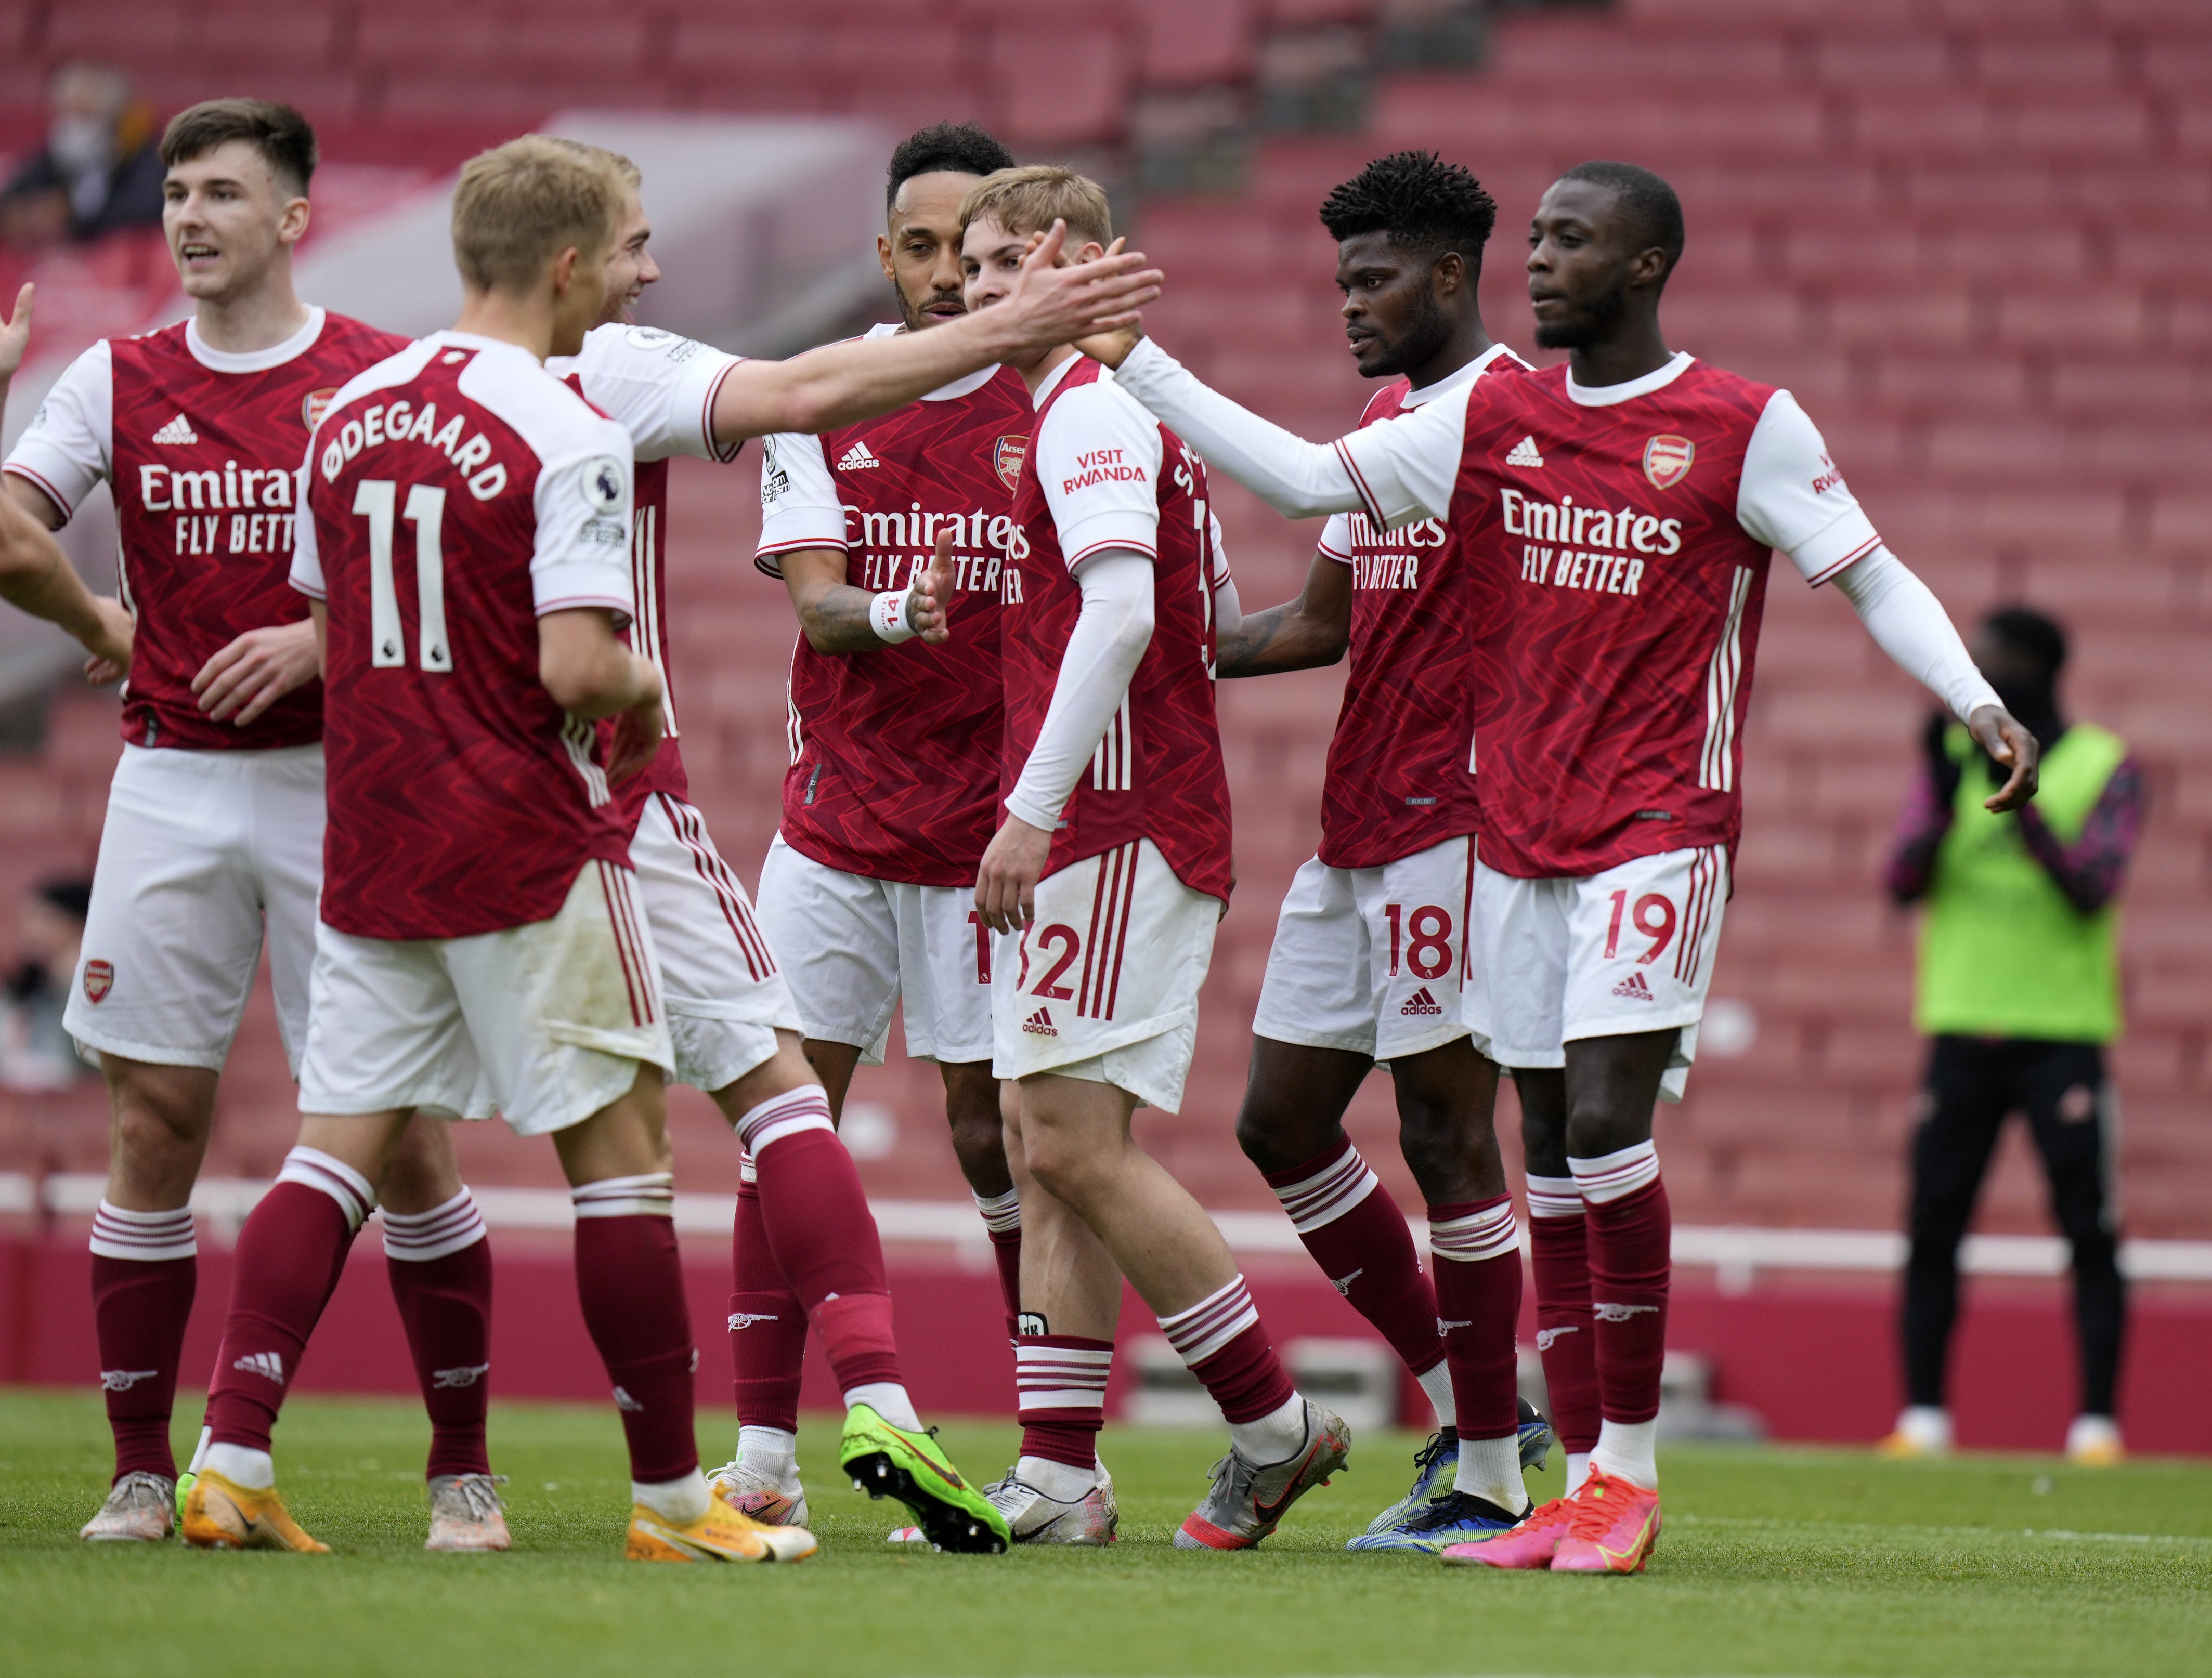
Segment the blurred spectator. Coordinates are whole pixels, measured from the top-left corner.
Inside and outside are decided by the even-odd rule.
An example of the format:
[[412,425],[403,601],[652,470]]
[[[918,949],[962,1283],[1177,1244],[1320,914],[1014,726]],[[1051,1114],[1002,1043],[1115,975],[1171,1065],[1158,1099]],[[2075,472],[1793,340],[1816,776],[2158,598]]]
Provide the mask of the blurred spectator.
[[68,238],[88,239],[118,227],[159,224],[161,217],[165,171],[158,153],[159,126],[152,106],[135,96],[130,80],[118,70],[77,62],[58,69],[49,85],[50,127],[45,145],[0,195],[0,236],[15,244],[46,244]]
[[4,1016],[0,1016],[0,1087],[18,1090],[64,1088],[89,1070],[62,1024],[63,1014],[76,972],[90,896],[90,882],[72,878],[50,880],[40,886],[26,902],[19,938],[18,959],[7,980]]
[[1916,1025],[1934,1040],[1911,1153],[1911,1246],[1901,1318],[1909,1402],[1884,1449],[1897,1456],[1938,1455],[1950,1448],[1952,1430],[1945,1395],[1948,1354],[1957,1309],[1959,1248],[2005,1118],[2023,1111],[2049,1179],[2053,1212],[2071,1246],[2081,1379],[2081,1410],[2068,1433],[2067,1455],[2086,1463],[2115,1463],[2122,1453],[2113,1402],[2126,1312],[2110,1184],[2118,1118],[2102,1053],[2121,1030],[2115,895],[2140,831],[2143,803],[2142,772],[2121,738],[2088,722],[2069,723],[2058,708],[2056,684],[2068,650],[2060,626],[2037,612],[2017,608],[1993,613],[1980,627],[1974,654],[2006,706],[2042,742],[2040,791],[2016,815],[1992,815],[1983,804],[2003,778],[1960,726],[1942,716],[1930,720],[1925,737],[1927,763],[1911,791],[1886,882],[1899,903],[1927,902],[1920,946]]

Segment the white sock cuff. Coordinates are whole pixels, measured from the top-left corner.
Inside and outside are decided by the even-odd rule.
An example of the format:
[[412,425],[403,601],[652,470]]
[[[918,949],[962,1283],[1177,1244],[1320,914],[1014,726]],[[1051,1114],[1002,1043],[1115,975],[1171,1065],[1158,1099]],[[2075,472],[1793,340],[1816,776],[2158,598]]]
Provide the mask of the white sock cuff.
[[766,1147],[791,1136],[817,1129],[836,1133],[825,1092],[819,1084],[804,1086],[762,1102],[736,1120],[736,1131],[744,1150],[757,1157]]
[[695,1469],[690,1475],[668,1482],[632,1482],[633,1502],[646,1506],[667,1519],[682,1524],[697,1520],[709,1511],[713,1503],[702,1473]]
[[138,1211],[114,1207],[103,1197],[96,1209],[89,1247],[94,1255],[110,1258],[155,1262],[196,1257],[197,1247],[193,1215],[189,1207],[161,1211]]
[[1020,1201],[1018,1189],[1011,1189],[1005,1193],[995,1196],[973,1196],[979,1214],[988,1229],[994,1234],[1018,1233],[1021,1227]]
[[672,1172],[605,1178],[572,1189],[572,1202],[577,1219],[641,1216],[673,1217],[673,1177]]
[[1528,1210],[1531,1219],[1582,1217],[1584,1209],[1581,1190],[1573,1176],[1563,1178],[1540,1177],[1530,1173],[1525,1179]]
[[1344,1215],[1380,1187],[1379,1179],[1348,1138],[1340,1154],[1320,1171],[1299,1182],[1275,1189],[1274,1192],[1300,1235],[1316,1230]]
[[1158,1318],[1160,1328],[1188,1366],[1193,1366],[1221,1350],[1236,1336],[1258,1323],[1259,1318],[1241,1273],[1229,1283],[1185,1311]]
[[1044,1410],[1074,1410],[1103,1412],[1113,1356],[1112,1350],[1050,1346],[1016,1341],[1018,1414]]
[[1569,1165],[1584,1201],[1593,1204],[1603,1204],[1638,1191],[1659,1179],[1660,1169],[1655,1142],[1648,1140],[1611,1154],[1588,1159],[1570,1158]]
[[366,1178],[337,1158],[304,1145],[291,1148],[276,1180],[315,1189],[329,1196],[338,1203],[348,1217],[349,1230],[356,1231],[377,1202],[374,1189]]
[[486,1238],[487,1230],[479,1209],[465,1185],[454,1197],[429,1211],[413,1215],[394,1213],[388,1208],[380,1209],[380,1216],[384,1227],[383,1248],[388,1258],[408,1262],[428,1262],[452,1255]]
[[1510,1198],[1463,1216],[1430,1224],[1430,1251],[1437,1259],[1465,1263],[1485,1262],[1517,1251],[1518,1227]]
[[745,1185],[757,1185],[757,1165],[750,1151],[741,1151],[740,1160],[740,1182]]

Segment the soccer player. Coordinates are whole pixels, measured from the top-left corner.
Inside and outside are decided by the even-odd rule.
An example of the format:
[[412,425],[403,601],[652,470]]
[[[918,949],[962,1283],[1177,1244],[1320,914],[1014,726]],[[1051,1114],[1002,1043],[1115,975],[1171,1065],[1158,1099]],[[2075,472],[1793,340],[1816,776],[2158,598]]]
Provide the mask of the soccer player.
[[[466,294],[459,323],[377,364],[339,390],[310,443],[291,579],[310,599],[324,651],[330,756],[328,852],[301,1087],[301,1144],[245,1226],[210,1412],[212,1442],[183,1512],[186,1541],[204,1547],[322,1550],[291,1518],[274,1486],[270,1433],[301,1354],[398,1140],[416,1112],[465,1112],[478,1078],[517,1134],[550,1136],[573,1188],[579,1293],[630,1440],[634,1499],[628,1554],[651,1560],[799,1559],[815,1548],[804,1531],[762,1530],[708,1495],[691,1438],[691,1352],[673,1226],[660,1076],[674,1057],[613,783],[641,767],[659,742],[662,689],[653,664],[617,639],[632,612],[630,437],[543,368],[547,354],[575,352],[606,301],[608,248],[627,186],[612,169],[558,143],[528,136],[471,161],[455,191],[453,235]],[[611,761],[602,762],[593,719],[619,718]]]
[[[304,1045],[324,833],[322,717],[313,627],[285,578],[292,545],[295,472],[313,423],[336,389],[405,341],[301,302],[293,287],[291,254],[307,227],[315,136],[295,111],[252,100],[219,100],[184,111],[164,134],[165,231],[194,315],[179,326],[95,344],[65,370],[5,463],[4,490],[16,510],[51,529],[64,524],[98,481],[111,484],[120,524],[121,587],[137,631],[122,718],[125,744],[111,795],[67,1028],[99,1058],[112,1095],[111,1170],[91,1239],[96,1335],[117,1462],[110,1496],[82,1534],[95,1541],[161,1540],[172,1531],[175,1466],[167,1439],[179,1354],[196,1286],[196,1243],[189,1199],[213,1125],[217,1081],[267,942],[280,1031],[295,1076]],[[434,1427],[428,1473],[433,1549],[506,1547],[483,1438],[491,1267],[482,1219],[459,1175],[445,1124],[428,1118],[409,1128],[380,1189],[389,1275]]]
[[[1194,1198],[1131,1138],[1129,1120],[1139,1104],[1178,1111],[1194,1044],[1197,999],[1231,885],[1229,806],[1211,684],[1217,605],[1233,621],[1236,598],[1220,567],[1203,463],[1071,344],[1015,360],[1036,409],[1016,494],[1013,535],[1001,575],[1005,815],[980,864],[975,904],[999,940],[993,963],[995,1072],[1017,1081],[1008,1106],[1026,1193],[1018,1360],[1024,1429],[1020,1460],[993,1494],[1016,1530],[1095,1520],[1096,1439],[1124,1274],[1230,1423],[1232,1441],[1205,1499],[1174,1536],[1177,1548],[1245,1549],[1266,1539],[1293,1501],[1345,1463],[1351,1438],[1342,1421],[1298,1395],[1273,1350],[1224,1239]],[[1004,296],[1035,233],[1064,220],[1079,262],[1101,255],[1112,237],[1107,200],[1096,184],[1062,168],[1036,167],[994,173],[960,206],[968,304],[987,316]]]
[[1741,822],[1741,734],[1770,552],[1780,549],[1809,584],[1834,580],[1886,652],[1933,690],[2007,774],[1989,806],[2010,810],[2033,796],[2037,745],[1979,674],[1935,596],[1886,548],[1794,398],[1667,348],[1658,322],[1660,294],[1684,245],[1680,205],[1665,181],[1632,165],[1596,161],[1571,169],[1547,191],[1534,219],[1528,268],[1540,343],[1571,352],[1566,366],[1473,384],[1401,419],[1320,445],[1305,444],[1208,391],[1154,345],[1103,344],[1125,388],[1279,510],[1295,516],[1358,509],[1382,528],[1444,518],[1475,568],[1475,690],[1480,833],[1474,910],[1482,944],[1466,1008],[1474,1034],[1516,1077],[1522,1114],[1547,1378],[1563,1417],[1595,1394],[1601,1425],[1575,1489],[1506,1534],[1446,1548],[1447,1561],[1624,1573],[1641,1570],[1660,1530],[1654,1442],[1669,1274],[1669,1216],[1651,1135],[1654,1102],[1679,1099],[1694,1049]]
[[[1333,664],[1350,649],[1352,665],[1326,770],[1320,852],[1301,868],[1284,903],[1257,1007],[1250,1078],[1237,1133],[1325,1275],[1398,1351],[1432,1401],[1442,1427],[1418,1457],[1413,1487],[1348,1548],[1427,1551],[1515,1524],[1528,1507],[1520,1461],[1548,1445],[1548,1429],[1519,1414],[1514,1335],[1522,1276],[1515,1224],[1492,1123],[1498,1070],[1471,1041],[1459,1002],[1468,962],[1476,825],[1471,567],[1449,524],[1432,518],[1388,532],[1358,512],[1330,519],[1299,597],[1243,619],[1217,654],[1224,678]],[[1526,371],[1525,363],[1486,336],[1475,288],[1497,207],[1467,169],[1415,150],[1379,159],[1328,195],[1320,217],[1337,244],[1346,336],[1361,373],[1389,381],[1367,403],[1361,426],[1390,421],[1486,377]],[[1401,1209],[1344,1132],[1341,1118],[1360,1082],[1377,1062],[1389,1066],[1401,1122],[1401,1148],[1425,1201],[1435,1281],[1425,1276]]]
[[[880,1063],[893,1008],[903,1001],[908,1053],[939,1064],[955,1152],[994,1244],[1010,1338],[1018,1333],[1020,1206],[1006,1159],[992,1047],[989,944],[972,900],[975,872],[995,825],[1001,730],[997,589],[1010,536],[1013,485],[1033,420],[1027,386],[1010,367],[973,373],[895,412],[823,434],[771,437],[763,450],[761,570],[785,583],[801,626],[789,675],[792,754],[780,827],[761,874],[761,918],[805,1021],[805,1049],[838,1118],[856,1064]],[[761,1240],[757,1188],[742,1187],[732,1339],[741,1427],[739,1451],[718,1482],[760,1519],[805,1519],[793,1452],[806,1321]],[[964,316],[958,208],[968,190],[1014,160],[981,129],[943,124],[910,136],[891,155],[880,258],[898,299],[902,324],[873,328],[872,339],[921,332]],[[915,611],[924,595],[938,605],[927,565],[942,531],[953,572],[941,624],[923,635]]]

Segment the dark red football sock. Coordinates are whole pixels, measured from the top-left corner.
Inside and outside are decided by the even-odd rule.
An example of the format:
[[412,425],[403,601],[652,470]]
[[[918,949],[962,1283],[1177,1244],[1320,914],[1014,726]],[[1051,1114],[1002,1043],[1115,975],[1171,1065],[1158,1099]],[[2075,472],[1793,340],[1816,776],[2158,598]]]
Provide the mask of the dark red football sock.
[[249,1215],[234,1251],[233,1287],[208,1413],[212,1442],[269,1451],[275,1420],[301,1363],[305,1346],[342,1273],[344,1259],[371,1198],[366,1182],[327,1157],[295,1148],[278,1181]]
[[106,1412],[114,1443],[116,1481],[134,1471],[175,1478],[176,1469],[168,1436],[184,1337],[197,1287],[191,1214],[186,1209],[173,1214],[140,1214],[131,1233],[150,1229],[155,1218],[169,1221],[167,1251],[180,1240],[185,1256],[155,1259],[115,1257],[101,1251],[106,1218],[96,1218],[91,1267],[95,1330]]
[[1445,1344],[1437,1330],[1438,1304],[1403,1215],[1347,1137],[1336,1146],[1289,1170],[1265,1175],[1308,1251],[1342,1296],[1376,1329],[1416,1377],[1426,1373],[1445,1357]]
[[579,1190],[574,1252],[579,1294],[586,1325],[605,1366],[628,1440],[633,1481],[660,1484],[683,1478],[699,1467],[694,1428],[693,1348],[676,1235],[671,1216],[644,1212],[603,1215],[620,1202],[604,1198],[585,1215],[586,1196],[595,1184]]
[[1502,1194],[1487,1201],[1428,1207],[1437,1300],[1451,1375],[1457,1429],[1462,1440],[1495,1440],[1515,1435],[1518,1426],[1516,1330],[1523,1284],[1511,1201]]
[[1163,1332],[1232,1424],[1258,1421],[1282,1407],[1295,1394],[1294,1385],[1274,1351],[1240,1275],[1217,1292],[1184,1311],[1158,1319]]
[[475,1202],[465,1189],[454,1200],[432,1212],[416,1215],[383,1214],[387,1269],[392,1293],[404,1327],[433,1433],[425,1476],[490,1473],[486,1433],[489,1369],[489,1330],[492,1307],[493,1268],[487,1233]]
[[728,1323],[735,1408],[741,1425],[796,1432],[807,1330],[806,1314],[779,1269],[769,1243],[757,1184],[746,1180],[739,1188],[732,1242],[733,1292],[730,1297]]
[[1104,1401],[1114,1349],[1112,1342],[1066,1336],[1020,1336],[1016,1342],[1018,1416],[1023,1428],[1020,1454],[1087,1469],[1097,1462],[1097,1439],[1103,1427]]
[[977,1195],[973,1196],[988,1233],[1000,1282],[1009,1339],[1020,1338],[1020,1257],[1022,1248],[1021,1214],[1018,1190],[1012,1190],[994,1198]]
[[1537,1348],[1544,1370],[1551,1424],[1564,1451],[1586,1454],[1595,1449],[1600,1431],[1601,1409],[1584,1215],[1579,1195],[1545,1194],[1532,1178],[1529,1190],[1532,1266],[1536,1303]]
[[1584,1198],[1596,1372],[1604,1419],[1632,1423],[1650,1421],[1657,1414],[1665,1343],[1670,1272],[1671,1217],[1662,1180],[1656,1179],[1620,1198],[1601,1201]]

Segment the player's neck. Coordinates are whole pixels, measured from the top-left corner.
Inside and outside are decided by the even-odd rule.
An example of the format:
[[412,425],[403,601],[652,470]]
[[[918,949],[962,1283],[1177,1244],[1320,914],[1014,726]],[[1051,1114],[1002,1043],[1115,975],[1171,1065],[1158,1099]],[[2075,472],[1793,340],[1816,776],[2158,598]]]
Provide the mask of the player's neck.
[[1618,332],[1603,341],[1574,348],[1570,355],[1570,372],[1577,385],[1589,390],[1626,384],[1662,368],[1673,359],[1655,314],[1644,319],[1624,319]]
[[1414,391],[1425,390],[1453,376],[1488,352],[1493,344],[1478,314],[1459,324],[1432,355],[1404,371]]
[[556,333],[555,313],[549,300],[538,293],[525,296],[495,290],[481,291],[465,291],[463,307],[453,330],[522,347],[543,362],[550,353]]
[[199,341],[210,349],[227,354],[253,354],[283,344],[307,326],[312,313],[295,294],[289,264],[284,264],[261,283],[234,297],[196,299],[193,327]]
[[1057,369],[1079,354],[1073,344],[1063,344],[1047,350],[1033,362],[1026,366],[1017,365],[1016,370],[1020,373],[1033,397]]

